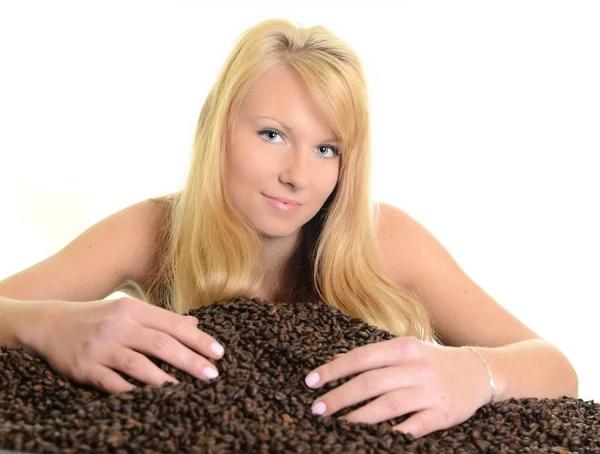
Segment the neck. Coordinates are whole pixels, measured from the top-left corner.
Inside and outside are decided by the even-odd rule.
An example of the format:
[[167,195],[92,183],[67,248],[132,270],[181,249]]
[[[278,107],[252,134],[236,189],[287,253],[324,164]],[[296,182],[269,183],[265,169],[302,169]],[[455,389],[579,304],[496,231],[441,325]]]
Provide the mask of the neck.
[[265,254],[266,266],[264,279],[261,286],[261,295],[272,295],[278,291],[285,275],[289,270],[285,269],[285,265],[296,249],[299,235],[293,237],[277,238],[263,238],[263,243],[265,247]]

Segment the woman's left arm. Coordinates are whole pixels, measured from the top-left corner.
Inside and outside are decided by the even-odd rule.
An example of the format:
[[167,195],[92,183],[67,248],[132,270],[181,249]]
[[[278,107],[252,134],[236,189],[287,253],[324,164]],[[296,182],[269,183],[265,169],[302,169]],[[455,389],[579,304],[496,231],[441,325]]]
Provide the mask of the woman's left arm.
[[386,268],[392,279],[409,287],[422,299],[432,317],[436,331],[446,346],[474,346],[488,362],[497,386],[497,400],[525,397],[555,398],[563,395],[578,398],[578,378],[572,364],[558,348],[543,339],[499,304],[467,275],[441,243],[422,225],[403,211],[389,204],[380,204],[381,216],[380,240]]
[[496,386],[496,401],[512,398],[535,397],[541,398],[578,397],[578,377],[570,362],[558,348],[543,339],[531,339],[497,347],[476,347],[486,360],[491,370]]
[[321,396],[314,403],[312,411],[327,416],[353,404],[378,396],[376,400],[344,416],[348,421],[374,423],[416,411],[414,415],[393,428],[411,433],[416,437],[458,424],[471,416],[477,408],[489,402],[494,391],[490,379],[490,373],[495,387],[495,401],[524,397],[557,398],[564,395],[576,398],[578,394],[578,377],[572,365],[559,349],[543,339],[504,308],[467,276],[438,240],[415,220],[397,208],[387,204],[380,204],[380,224],[378,232],[384,267],[390,279],[399,285],[407,286],[420,297],[431,316],[435,332],[443,345],[427,343],[412,337],[402,337],[357,348],[311,371],[306,378],[307,385],[316,389],[331,381],[359,373],[356,377]]

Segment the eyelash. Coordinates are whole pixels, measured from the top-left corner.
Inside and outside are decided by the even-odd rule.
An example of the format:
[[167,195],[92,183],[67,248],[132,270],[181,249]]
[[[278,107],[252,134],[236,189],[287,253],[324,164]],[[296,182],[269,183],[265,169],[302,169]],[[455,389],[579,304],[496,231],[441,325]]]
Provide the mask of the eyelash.
[[[268,129],[264,129],[257,132],[261,136],[266,133],[270,132],[274,132],[282,137],[286,137],[281,132],[275,129],[269,128]],[[333,152],[335,157],[340,155],[340,151],[339,150],[336,146],[329,144],[322,144],[318,146],[320,147],[324,146],[330,148]],[[273,143],[269,141],[263,138],[267,143]],[[334,159],[332,158],[325,158],[328,159]]]

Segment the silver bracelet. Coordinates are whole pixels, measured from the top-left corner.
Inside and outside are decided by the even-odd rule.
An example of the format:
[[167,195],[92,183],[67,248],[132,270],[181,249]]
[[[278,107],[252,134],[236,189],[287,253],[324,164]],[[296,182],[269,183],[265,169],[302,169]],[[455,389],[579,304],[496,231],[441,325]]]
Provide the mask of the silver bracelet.
[[464,348],[468,349],[476,353],[479,357],[483,363],[486,369],[488,376],[492,392],[490,403],[492,403],[495,401],[496,393],[496,389],[495,382],[492,375],[490,368],[487,362],[480,352],[470,346],[464,346]]

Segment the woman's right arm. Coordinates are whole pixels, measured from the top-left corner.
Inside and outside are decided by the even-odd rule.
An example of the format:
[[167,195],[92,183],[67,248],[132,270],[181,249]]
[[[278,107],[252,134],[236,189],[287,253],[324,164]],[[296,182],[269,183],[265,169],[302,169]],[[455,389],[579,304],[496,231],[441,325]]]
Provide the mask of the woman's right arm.
[[158,386],[167,380],[174,380],[152,363],[144,354],[159,358],[197,377],[206,379],[205,367],[213,367],[206,358],[197,353],[216,359],[222,357],[210,349],[216,339],[197,329],[197,320],[156,307],[134,298],[123,298],[107,301],[103,299],[123,286],[126,282],[133,281],[142,286],[155,264],[155,239],[160,220],[158,204],[150,199],[128,207],[95,224],[53,256],[0,282],[0,345],[22,346],[43,356],[55,370],[79,382],[88,383],[110,392],[124,391],[132,387],[113,370],[119,370],[143,382]]
[[19,326],[25,327],[30,317],[27,312],[34,312],[36,303],[28,301],[19,301],[6,298],[0,296],[0,345],[6,345],[9,347],[24,347],[28,349],[23,341],[21,332]]
[[0,282],[0,296],[16,300],[47,301],[91,301],[105,298],[117,290],[129,280],[142,284],[149,274],[156,258],[154,253],[157,231],[159,227],[160,215],[157,202],[146,200],[125,208],[96,223],[77,237],[57,253],[42,261],[1,281]]
[[36,334],[34,319],[39,311],[40,302],[57,301],[90,301],[103,299],[123,286],[128,279],[138,282],[142,281],[152,265],[154,244],[154,235],[159,217],[156,202],[147,200],[122,209],[92,226],[54,255],[20,272],[0,281],[0,345],[31,347],[25,341]]

